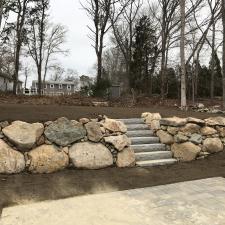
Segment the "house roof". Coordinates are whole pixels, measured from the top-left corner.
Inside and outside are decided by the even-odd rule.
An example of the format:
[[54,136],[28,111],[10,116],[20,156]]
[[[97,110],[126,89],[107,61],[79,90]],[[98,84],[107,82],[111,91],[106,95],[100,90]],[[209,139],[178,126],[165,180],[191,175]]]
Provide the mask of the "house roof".
[[[70,85],[74,85],[75,83],[71,81],[70,82],[68,81],[45,81],[45,84],[61,84]],[[37,79],[36,81],[35,79],[33,82],[34,85],[34,83],[38,83]]]

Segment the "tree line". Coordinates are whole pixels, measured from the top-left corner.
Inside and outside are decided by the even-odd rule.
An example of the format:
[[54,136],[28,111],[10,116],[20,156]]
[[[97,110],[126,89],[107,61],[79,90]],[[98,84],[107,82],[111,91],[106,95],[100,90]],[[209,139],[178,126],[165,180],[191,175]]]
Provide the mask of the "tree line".
[[101,85],[101,80],[108,79],[113,82],[122,83],[125,91],[137,94],[142,94],[150,96],[154,94],[160,94],[161,98],[174,97],[181,99],[181,106],[184,110],[187,106],[187,99],[191,99],[194,103],[198,97],[205,97],[213,99],[216,96],[223,96],[224,107],[225,105],[225,34],[225,0],[160,0],[156,1],[150,0],[145,1],[141,0],[86,0],[83,6],[94,25],[89,27],[91,40],[96,53],[97,61],[97,84]]
[[[13,93],[17,95],[17,89],[19,78],[19,73],[23,68],[22,58],[31,58],[35,64],[38,81],[38,93],[41,95],[42,88],[45,83],[46,77],[49,71],[53,69],[57,71],[59,68],[58,63],[55,59],[58,54],[66,55],[69,52],[63,46],[66,40],[67,29],[63,25],[50,23],[49,13],[50,4],[49,0],[0,0],[0,72],[11,76],[13,80]],[[24,67],[26,79],[27,80],[28,72],[30,68]]]

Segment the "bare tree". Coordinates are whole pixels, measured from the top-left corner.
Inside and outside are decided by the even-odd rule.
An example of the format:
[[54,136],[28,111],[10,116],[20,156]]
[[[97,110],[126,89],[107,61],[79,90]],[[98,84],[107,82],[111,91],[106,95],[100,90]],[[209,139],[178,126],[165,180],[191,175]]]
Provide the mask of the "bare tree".
[[180,12],[181,18],[180,16],[181,22],[181,31],[180,46],[181,64],[181,109],[184,110],[187,108],[186,93],[186,71],[185,54],[185,8],[186,4],[185,0],[179,0],[180,2]]
[[[108,32],[112,25],[110,22],[110,18],[113,18],[113,23],[116,23],[115,22],[121,14],[127,5],[123,5],[123,7],[120,7],[116,5],[121,1],[117,0],[86,0],[86,4],[81,6],[86,10],[86,11],[88,15],[94,23],[94,28],[93,28],[89,26],[88,27],[91,33],[92,34],[88,37],[95,43],[91,46],[93,46],[95,50],[97,58],[97,84],[101,81],[102,77],[102,58],[104,46],[104,39],[107,32]],[[128,3],[131,0],[127,0]]]
[[41,95],[42,87],[42,78],[43,80],[42,73],[42,67],[44,59],[44,53],[43,55],[46,32],[47,20],[48,14],[47,16],[47,11],[49,7],[49,0],[40,0],[36,2],[35,1],[35,6],[34,10],[30,13],[28,23],[28,29],[30,32],[30,37],[28,38],[28,42],[29,52],[35,63],[37,69],[38,77],[38,94]]
[[4,0],[0,0],[0,29],[1,27],[3,15],[3,10]]
[[221,1],[222,5],[221,10],[222,10],[222,14],[223,30],[223,107],[225,110],[225,0],[223,0]]

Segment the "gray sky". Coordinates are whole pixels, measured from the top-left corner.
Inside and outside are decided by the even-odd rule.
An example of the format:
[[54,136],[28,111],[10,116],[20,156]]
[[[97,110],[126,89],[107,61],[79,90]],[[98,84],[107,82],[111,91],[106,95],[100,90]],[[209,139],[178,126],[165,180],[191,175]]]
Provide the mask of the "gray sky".
[[59,60],[65,68],[69,68],[76,69],[79,74],[84,74],[91,75],[93,74],[93,69],[91,74],[90,73],[96,60],[94,49],[92,48],[90,39],[87,36],[89,32],[87,25],[91,23],[86,13],[82,8],[79,0],[51,0],[51,9],[50,13],[51,15],[51,21],[54,23],[59,23],[64,25],[68,28],[68,33],[66,46],[70,51],[70,55],[67,57],[59,57]]

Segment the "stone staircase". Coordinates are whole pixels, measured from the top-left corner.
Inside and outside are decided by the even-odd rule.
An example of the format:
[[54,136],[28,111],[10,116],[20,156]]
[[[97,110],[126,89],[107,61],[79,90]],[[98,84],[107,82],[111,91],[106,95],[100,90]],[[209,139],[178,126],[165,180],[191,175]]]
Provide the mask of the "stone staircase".
[[141,167],[148,167],[155,166],[172,164],[177,162],[177,160],[172,158],[172,152],[167,150],[165,145],[160,143],[159,138],[155,136],[152,130],[150,130],[149,126],[145,124],[144,120],[140,118],[135,118],[131,119],[122,119],[118,120],[121,121],[128,127],[127,136],[131,139],[132,143],[131,147],[135,152],[137,165]]

